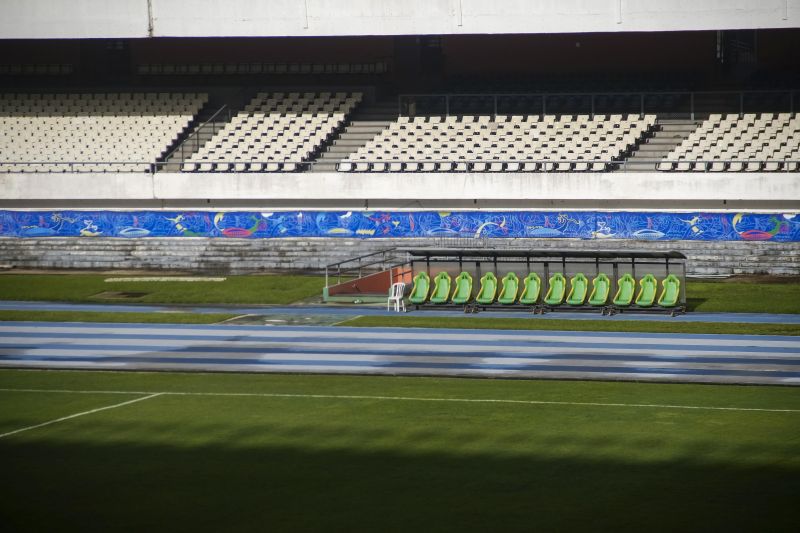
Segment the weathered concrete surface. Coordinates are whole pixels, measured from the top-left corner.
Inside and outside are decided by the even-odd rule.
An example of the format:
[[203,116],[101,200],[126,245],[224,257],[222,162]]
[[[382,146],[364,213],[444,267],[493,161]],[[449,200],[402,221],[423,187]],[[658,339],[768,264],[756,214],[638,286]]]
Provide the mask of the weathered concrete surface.
[[[34,239],[0,238],[0,263],[15,268],[118,269],[172,270],[241,273],[277,269],[319,270],[328,264],[384,249],[395,247],[441,246],[442,242],[432,239],[375,239],[365,240],[341,238],[230,239],[188,238],[154,238],[132,239],[110,238],[52,238]],[[800,243],[746,242],[710,242],[676,241],[658,242],[623,240],[587,241],[567,239],[491,239],[488,243],[500,248],[605,250],[614,249],[677,250],[687,255],[689,275],[766,273],[780,275],[800,275]]]

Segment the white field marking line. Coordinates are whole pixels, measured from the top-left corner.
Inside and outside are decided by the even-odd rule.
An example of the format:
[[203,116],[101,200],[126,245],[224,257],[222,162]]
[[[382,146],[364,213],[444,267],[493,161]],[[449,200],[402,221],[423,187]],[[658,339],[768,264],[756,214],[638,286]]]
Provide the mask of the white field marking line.
[[364,315],[357,315],[353,317],[344,318],[346,319],[331,324],[330,327],[336,326],[340,326],[338,325],[344,324],[352,320],[359,318],[360,318]]
[[634,404],[603,402],[582,402],[494,399],[442,398],[409,397],[401,396],[301,394],[281,393],[233,393],[165,391],[154,393],[150,391],[77,390],[61,389],[22,389],[0,388],[0,392],[45,393],[84,394],[150,394],[150,396],[133,401],[138,401],[161,395],[168,396],[244,397],[267,398],[338,399],[437,402],[476,403],[487,403],[533,405],[554,405],[577,406],[612,407],[651,408],[701,410],[772,412],[800,413],[800,409],[780,409],[677,405],[669,404]]
[[[6,433],[0,434],[0,438],[2,438],[26,431],[32,430],[60,422],[87,415],[132,404],[163,395],[160,393],[154,393],[146,396],[108,406],[98,408],[70,415],[35,425],[25,427],[12,431]],[[133,395],[138,393],[129,393]]]
[[226,277],[118,277],[116,278],[106,278],[104,282],[112,283],[117,282],[196,282],[221,282],[226,281]]

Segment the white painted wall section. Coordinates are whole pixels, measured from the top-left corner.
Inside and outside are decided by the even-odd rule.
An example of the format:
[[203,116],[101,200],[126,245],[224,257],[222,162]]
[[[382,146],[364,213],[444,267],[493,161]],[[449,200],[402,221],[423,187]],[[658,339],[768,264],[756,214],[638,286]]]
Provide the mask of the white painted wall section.
[[[184,37],[267,36],[333,36],[378,35],[545,33],[702,30],[788,28],[800,26],[800,0],[416,0],[149,0],[152,14],[153,36]],[[1,0],[0,5],[0,38],[61,38],[148,37],[148,0]]]
[[0,0],[0,39],[54,38],[136,38],[148,36],[148,13],[147,0]]
[[70,198],[84,200],[137,199],[154,199],[153,176],[148,174],[128,173],[95,173],[31,174],[15,173],[17,174],[0,174],[0,200],[58,200]]
[[125,174],[0,174],[0,190],[4,201],[59,200],[266,200],[342,200],[365,199],[432,200],[576,200],[633,202],[642,200],[672,202],[705,200],[797,202],[800,209],[800,173],[625,173],[542,173],[532,174],[500,173],[421,173],[407,174],[291,173],[204,174],[191,173]]

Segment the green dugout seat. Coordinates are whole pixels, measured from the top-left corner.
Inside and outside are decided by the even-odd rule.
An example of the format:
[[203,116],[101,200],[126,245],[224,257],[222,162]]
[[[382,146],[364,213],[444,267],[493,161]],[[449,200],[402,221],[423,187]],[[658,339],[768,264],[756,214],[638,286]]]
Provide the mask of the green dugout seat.
[[662,282],[662,292],[658,300],[658,305],[662,307],[675,307],[680,295],[680,279],[676,276],[670,273]]
[[421,272],[415,276],[413,280],[413,287],[409,299],[412,304],[419,305],[424,304],[427,300],[430,289],[430,278],[426,272]]
[[497,301],[503,305],[515,304],[519,287],[519,279],[515,273],[511,272],[501,279],[502,288]]
[[534,305],[537,303],[541,289],[541,280],[538,274],[534,273],[530,273],[523,281],[523,291],[519,299],[519,303],[525,305]]
[[471,297],[473,280],[470,274],[466,272],[462,272],[454,279],[454,289],[451,300],[453,304],[462,305],[468,303]]
[[618,290],[612,302],[614,306],[627,307],[632,303],[635,293],[636,283],[635,279],[629,274],[625,273],[618,281]]
[[549,280],[549,288],[543,302],[547,305],[553,306],[560,305],[563,301],[565,296],[567,283],[565,277],[560,273],[555,273]]
[[451,278],[447,272],[442,271],[437,274],[433,280],[434,284],[432,293],[429,301],[434,304],[446,304],[450,295]]
[[587,296],[589,282],[585,275],[581,273],[578,273],[570,279],[570,290],[566,299],[566,304],[573,306],[579,306],[584,304]]
[[651,307],[655,301],[658,286],[658,282],[652,274],[647,274],[639,281],[640,289],[636,301],[636,305],[642,307]]
[[494,302],[497,290],[497,279],[494,273],[489,272],[480,279],[481,287],[475,301],[480,305],[489,305]]
[[609,296],[611,283],[606,274],[600,273],[592,282],[593,289],[589,297],[588,305],[598,307],[606,305]]

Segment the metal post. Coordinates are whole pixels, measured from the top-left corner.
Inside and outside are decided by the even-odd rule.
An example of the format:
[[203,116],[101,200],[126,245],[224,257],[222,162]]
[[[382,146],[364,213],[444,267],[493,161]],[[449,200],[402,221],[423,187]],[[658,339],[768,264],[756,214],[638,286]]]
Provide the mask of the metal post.
[[695,120],[694,99],[694,92],[690,93],[690,118],[691,120]]
[[739,95],[739,99],[740,109],[739,114],[740,118],[743,116],[744,112],[744,92],[740,92]]
[[544,276],[544,282],[546,285],[545,290],[549,289],[549,262],[545,261],[543,266],[544,266],[543,270]]
[[644,115],[644,103],[645,97],[644,93],[641,93],[640,96],[640,117],[641,119]]
[[494,114],[494,118],[496,119],[498,112],[498,98],[496,94],[494,95],[493,96]]
[[680,285],[681,289],[681,303],[686,304],[685,288],[686,282],[686,264],[685,259],[682,263],[682,277]]
[[613,284],[612,291],[614,287],[618,287],[619,275],[618,261],[614,261],[612,270]]
[[591,104],[591,118],[594,118],[595,112],[595,96],[593,93],[590,98]]

